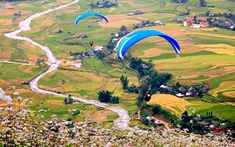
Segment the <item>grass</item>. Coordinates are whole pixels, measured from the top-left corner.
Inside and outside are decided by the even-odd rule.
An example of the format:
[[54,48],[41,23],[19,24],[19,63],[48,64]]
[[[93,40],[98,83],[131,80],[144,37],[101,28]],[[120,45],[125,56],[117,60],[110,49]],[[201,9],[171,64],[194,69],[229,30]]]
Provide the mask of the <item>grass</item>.
[[[115,106],[118,106],[123,108],[127,110],[130,116],[132,116],[136,114],[137,111],[138,113],[138,109],[139,110],[137,105],[134,103],[136,102],[135,99],[132,98],[133,99],[128,99],[129,97],[127,96],[122,99],[120,99],[119,104],[115,104]],[[136,97],[135,98],[138,96],[136,94]]]
[[119,117],[116,113],[115,115],[108,115],[107,118],[109,122],[113,122],[115,119]]
[[22,65],[6,63],[0,63],[1,68],[0,69],[0,79],[4,80],[5,81],[9,81],[14,79],[18,79],[27,81],[30,80],[35,77],[35,76],[43,71],[43,69],[35,69],[39,67],[32,65]]
[[[64,98],[53,96],[55,97],[48,97],[43,99],[37,100],[34,104],[30,106],[30,108],[34,113],[34,115],[43,115],[45,116],[44,120],[50,120],[50,116],[54,114],[56,114],[58,117],[60,121],[61,119],[61,118],[68,114],[68,118],[72,118],[75,121],[84,121],[86,116],[87,115],[93,112],[93,109],[97,109],[97,107],[93,105],[89,105],[81,103],[75,105],[71,104],[64,105],[66,104],[62,103],[64,102]],[[81,113],[75,116],[70,113],[72,113],[71,109],[82,110],[83,110],[83,113]],[[47,112],[37,112],[42,109],[45,110],[47,110]]]
[[234,111],[234,106],[225,104],[226,103],[206,103],[202,101],[199,99],[192,99],[190,100],[186,100],[189,102],[194,105],[190,105],[186,107],[188,108],[192,107],[196,108],[196,113],[198,113],[204,116],[206,116],[206,112],[212,111],[214,116],[224,119],[227,119],[231,121],[235,121],[235,118],[232,112]]
[[145,126],[147,125],[142,124],[140,120],[132,120],[131,122],[130,120],[129,126],[133,127],[138,126],[138,128],[140,128],[145,130],[149,130],[152,128],[149,126]]

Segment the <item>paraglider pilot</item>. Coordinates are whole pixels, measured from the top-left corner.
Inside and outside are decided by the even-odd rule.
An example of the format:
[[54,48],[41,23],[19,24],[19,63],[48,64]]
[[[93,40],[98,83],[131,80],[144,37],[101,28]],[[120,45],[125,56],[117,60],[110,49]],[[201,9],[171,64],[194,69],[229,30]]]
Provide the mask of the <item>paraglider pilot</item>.
[[93,45],[93,41],[91,41],[90,44],[91,48]]
[[144,100],[148,102],[151,98],[151,96],[148,91],[146,94],[145,92],[144,99]]

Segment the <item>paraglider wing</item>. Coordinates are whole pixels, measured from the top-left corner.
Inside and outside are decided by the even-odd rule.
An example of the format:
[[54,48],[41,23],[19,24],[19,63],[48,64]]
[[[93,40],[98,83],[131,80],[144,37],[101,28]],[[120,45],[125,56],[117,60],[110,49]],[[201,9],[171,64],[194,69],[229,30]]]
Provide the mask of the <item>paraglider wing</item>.
[[108,24],[108,19],[103,15],[101,13],[95,12],[88,12],[84,13],[80,15],[76,18],[74,22],[74,26],[76,26],[80,20],[86,17],[91,16],[93,15],[103,17],[101,18],[105,19],[105,20]]
[[123,59],[125,54],[130,48],[132,46],[138,42],[146,38],[153,36],[159,36],[167,40],[172,46],[177,54],[181,53],[180,52],[180,47],[179,45],[174,39],[167,35],[155,30],[140,30],[130,34],[124,38],[123,39],[120,43],[118,47],[118,52],[117,50],[118,57],[119,59]]

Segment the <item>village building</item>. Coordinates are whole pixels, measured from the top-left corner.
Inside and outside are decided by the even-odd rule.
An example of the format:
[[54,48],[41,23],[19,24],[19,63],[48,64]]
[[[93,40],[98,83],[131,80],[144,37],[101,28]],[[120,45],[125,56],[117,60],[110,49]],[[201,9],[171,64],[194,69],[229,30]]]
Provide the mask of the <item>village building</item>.
[[120,35],[124,36],[130,33],[130,31],[128,30],[122,30],[124,31],[120,31],[119,34]]
[[[194,18],[187,18],[187,19],[183,21],[183,26],[190,26],[188,27],[193,26],[195,27],[193,28],[207,27],[209,26],[209,24],[207,20],[207,18],[198,17],[197,19],[196,17],[196,21],[195,23]],[[198,25],[193,25],[196,24]]]
[[145,14],[140,10],[138,10],[134,12],[134,15],[138,15]]
[[165,24],[158,20],[153,22],[155,23],[153,24],[158,25],[163,25]]
[[155,120],[153,116],[147,116],[146,118],[149,122],[150,124],[154,122]]
[[164,125],[164,123],[160,120],[156,120],[153,122],[157,125]]
[[104,47],[102,46],[96,46],[95,49],[95,51],[103,51]]
[[187,96],[195,96],[197,91],[192,87],[190,87],[187,92],[186,95]]
[[149,67],[145,64],[142,64],[142,68],[146,69],[147,68]]
[[87,54],[90,56],[94,56],[96,54],[92,51],[89,51]]
[[186,95],[179,93],[175,95],[178,96],[176,97],[182,98]]
[[158,91],[154,94],[162,94],[160,93],[162,92]]
[[117,38],[113,38],[112,41],[112,43],[116,43],[120,40]]
[[165,89],[167,86],[166,85],[162,85],[159,87]]
[[83,34],[81,34],[76,38],[81,39],[87,38],[87,35]]
[[209,86],[206,85],[205,84],[201,90],[204,94],[205,93],[209,90]]
[[187,91],[186,90],[185,88],[181,86],[181,87],[178,88],[179,91],[183,93]]

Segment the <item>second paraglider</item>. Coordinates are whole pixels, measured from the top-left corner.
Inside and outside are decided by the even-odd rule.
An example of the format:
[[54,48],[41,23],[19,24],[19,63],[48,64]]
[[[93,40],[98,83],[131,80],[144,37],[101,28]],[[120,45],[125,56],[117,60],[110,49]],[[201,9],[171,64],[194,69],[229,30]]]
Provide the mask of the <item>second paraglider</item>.
[[80,15],[76,18],[74,22],[74,26],[76,26],[80,20],[81,20],[86,17],[91,16],[98,16],[104,19],[105,19],[105,20],[108,24],[108,19],[103,15],[101,13],[95,12],[88,12],[84,13]]
[[155,30],[138,30],[128,35],[122,39],[118,46],[117,54],[119,59],[123,59],[125,54],[133,45],[142,40],[146,38],[154,36],[158,36],[163,38],[167,40],[172,46],[177,54],[181,53],[180,52],[180,47],[176,40],[169,36],[165,34]]

